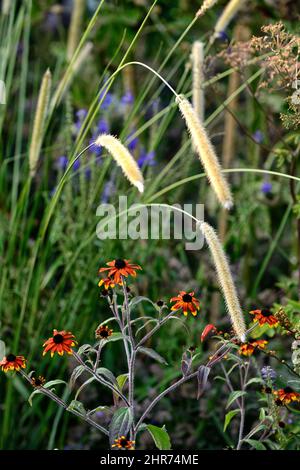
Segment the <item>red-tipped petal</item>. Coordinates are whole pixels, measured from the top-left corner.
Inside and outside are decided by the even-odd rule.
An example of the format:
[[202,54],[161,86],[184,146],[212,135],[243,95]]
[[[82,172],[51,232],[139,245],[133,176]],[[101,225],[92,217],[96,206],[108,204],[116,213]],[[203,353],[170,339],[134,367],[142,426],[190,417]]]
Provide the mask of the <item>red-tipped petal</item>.
[[207,336],[211,333],[215,333],[216,331],[216,327],[212,324],[208,324],[204,329],[201,335],[201,342],[203,342]]

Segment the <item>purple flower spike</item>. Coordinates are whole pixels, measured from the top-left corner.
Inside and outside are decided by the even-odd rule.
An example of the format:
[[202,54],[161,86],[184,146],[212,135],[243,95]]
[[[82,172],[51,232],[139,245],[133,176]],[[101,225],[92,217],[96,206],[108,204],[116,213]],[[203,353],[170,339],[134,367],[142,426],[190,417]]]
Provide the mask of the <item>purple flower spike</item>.
[[76,117],[80,120],[84,120],[88,113],[86,109],[82,108],[83,109],[79,109],[76,113]]
[[264,181],[261,186],[261,189],[262,193],[267,194],[271,193],[272,189],[272,184],[268,181]]
[[259,144],[263,143],[264,139],[264,135],[263,134],[260,130],[256,130],[253,134],[252,137],[255,142]]
[[155,152],[153,151],[151,151],[147,153],[143,150],[142,150],[137,163],[139,163],[138,164],[140,168],[147,165],[149,166],[153,166],[156,165],[155,156]]
[[124,105],[132,105],[134,101],[134,97],[132,93],[129,91],[128,91],[122,96],[121,100],[121,104]]
[[127,146],[130,152],[134,152],[138,145],[139,141],[138,137],[131,138],[131,136],[133,136],[135,132],[135,130],[131,132],[130,133],[127,138],[129,140],[129,144],[128,142]]
[[109,124],[107,120],[103,118],[101,118],[98,123],[97,127],[100,134],[105,134],[109,133]]
[[64,171],[65,171],[68,165],[68,158],[65,156],[60,156],[57,161],[57,164],[58,168]]
[[[100,101],[101,101],[103,97],[103,100],[101,104],[101,108],[104,110],[107,110],[110,106],[111,105],[113,100],[113,96],[111,93],[107,92],[106,95],[105,94],[105,90],[104,90],[100,93],[99,100]],[[104,98],[104,94],[105,96]]]
[[96,137],[92,137],[89,142],[90,145],[92,145],[89,150],[89,151],[93,153],[98,157],[100,157],[102,153],[102,148],[94,143],[96,139]]
[[115,186],[113,181],[111,180],[105,184],[104,189],[102,195],[102,203],[107,203],[110,197],[114,192],[115,190]]
[[80,167],[80,163],[79,159],[75,161],[72,167],[73,171],[77,171]]
[[229,38],[226,32],[224,31],[220,31],[219,33],[218,31],[217,38],[218,39],[223,42],[225,42],[229,41]]
[[85,178],[88,180],[90,180],[91,176],[91,168],[87,167],[85,170]]

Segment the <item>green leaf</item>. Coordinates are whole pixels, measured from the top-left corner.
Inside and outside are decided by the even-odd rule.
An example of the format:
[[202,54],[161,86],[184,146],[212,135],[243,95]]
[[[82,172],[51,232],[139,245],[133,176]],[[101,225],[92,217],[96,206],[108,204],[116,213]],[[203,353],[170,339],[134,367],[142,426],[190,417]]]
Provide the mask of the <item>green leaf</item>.
[[240,413],[240,411],[239,409],[235,409],[228,412],[225,417],[224,426],[223,431],[225,432],[232,419],[236,416],[236,414]]
[[105,412],[111,412],[110,407],[106,406],[99,406],[87,412],[88,415],[92,415],[100,411]]
[[250,379],[246,384],[245,386],[247,387],[252,384],[255,383],[265,384],[264,383],[264,382],[261,378],[257,377],[253,377],[255,378]]
[[127,436],[130,430],[133,420],[132,414],[130,409],[126,407],[120,407],[114,414],[110,423],[109,428],[109,438],[111,446],[117,438],[123,435]]
[[0,340],[0,361],[2,361],[2,359],[3,359],[5,355],[6,349],[4,341]]
[[257,450],[267,450],[267,449],[263,443],[257,440],[251,439],[244,439],[243,442],[245,442],[249,444],[252,447]]
[[55,385],[59,384],[63,384],[67,385],[67,382],[59,379],[55,379],[57,380],[53,380],[48,382],[44,384],[44,388],[50,388],[54,386]]
[[227,403],[226,408],[228,408],[234,401],[243,396],[247,394],[246,393],[245,391],[234,391],[230,393]]
[[124,386],[128,379],[128,373],[120,375],[116,378],[116,380],[118,387],[119,390],[122,391]]
[[114,333],[110,336],[107,339],[103,340],[103,346],[108,343],[111,342],[122,340],[122,339],[127,338],[122,333],[118,332],[116,333]]
[[81,392],[87,385],[91,383],[95,380],[97,379],[93,376],[88,379],[80,386],[75,395],[75,402],[77,398]]
[[131,308],[131,309],[140,303],[144,301],[151,303],[156,310],[157,308],[158,307],[154,304],[155,303],[146,297],[142,296],[138,296],[134,298],[129,302],[129,308]]
[[139,349],[138,347],[138,351],[143,353],[154,359],[159,362],[163,364],[167,365],[167,364],[166,360],[155,351],[152,349],[144,347],[140,347]]
[[117,381],[114,375],[109,369],[102,367],[101,367],[97,369],[97,374],[105,377],[107,380],[113,384],[117,384]]
[[32,407],[32,400],[34,396],[38,394],[42,394],[42,393],[39,389],[35,389],[37,390],[34,390],[31,394],[28,399],[28,401],[31,407]]
[[71,375],[69,383],[69,387],[72,389],[74,386],[76,381],[79,377],[85,370],[85,367],[82,365],[78,365],[73,371]]
[[67,411],[72,411],[72,410],[76,411],[85,416],[86,415],[86,411],[84,407],[83,403],[75,399],[76,400],[72,400],[67,409]]
[[156,446],[159,450],[169,450],[171,449],[171,445],[170,438],[164,425],[162,428],[152,425],[148,424],[146,427],[153,439]]
[[83,345],[78,349],[77,353],[78,355],[87,354],[90,352],[98,352],[89,344],[85,344]]
[[264,421],[266,417],[265,409],[263,408],[261,408],[260,411],[259,415],[259,419],[260,421]]

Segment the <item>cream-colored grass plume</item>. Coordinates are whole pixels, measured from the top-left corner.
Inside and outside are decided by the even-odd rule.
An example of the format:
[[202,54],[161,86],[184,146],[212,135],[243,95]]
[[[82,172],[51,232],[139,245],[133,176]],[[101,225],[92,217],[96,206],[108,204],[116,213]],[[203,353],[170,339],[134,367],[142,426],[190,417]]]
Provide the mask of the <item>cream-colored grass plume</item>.
[[29,163],[30,173],[32,177],[35,175],[37,167],[38,161],[43,139],[45,122],[49,106],[50,93],[51,87],[51,73],[49,69],[45,73],[43,77],[42,82],[39,93],[35,115],[34,120],[31,142],[29,152]]
[[86,0],[73,0],[73,6],[70,25],[69,29],[67,47],[67,59],[70,61],[79,43],[80,38],[81,34],[81,28],[82,20],[84,13],[85,6]]
[[191,136],[193,144],[200,158],[212,187],[224,208],[228,210],[233,206],[233,202],[229,186],[221,171],[221,167],[216,154],[214,148],[209,139],[206,131],[196,114],[193,108],[187,99],[182,95],[175,98],[178,104],[181,112]]
[[193,106],[195,111],[201,122],[203,122],[204,118],[204,111],[205,107],[204,102],[204,90],[203,86],[204,80],[204,75],[203,71],[204,67],[204,46],[203,42],[199,41],[195,41],[192,47],[192,52],[191,56],[192,60],[193,80],[192,94],[193,98]]
[[216,36],[221,32],[225,30],[232,19],[243,5],[245,2],[245,0],[230,0],[226,6],[223,12],[217,22],[214,29],[214,35]]
[[115,137],[111,135],[106,134],[102,134],[96,139],[95,144],[99,146],[104,146],[112,156],[116,162],[122,169],[125,175],[130,182],[143,194],[144,188],[144,181],[143,176],[138,166],[136,161],[124,145]]
[[207,10],[211,8],[216,4],[218,0],[204,0],[203,4],[202,5],[196,14],[198,17],[203,15]]
[[245,343],[246,337],[246,328],[243,315],[234,284],[226,256],[221,244],[215,231],[209,224],[202,222],[200,225],[200,229],[204,236],[210,249],[216,269],[220,286],[223,292],[228,312],[235,332],[241,341]]

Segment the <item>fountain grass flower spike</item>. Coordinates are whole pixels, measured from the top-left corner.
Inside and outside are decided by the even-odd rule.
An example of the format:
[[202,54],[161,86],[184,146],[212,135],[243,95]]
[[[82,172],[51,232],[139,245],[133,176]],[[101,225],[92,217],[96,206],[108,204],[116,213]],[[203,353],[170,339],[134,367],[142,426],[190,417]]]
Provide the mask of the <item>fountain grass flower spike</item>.
[[233,201],[230,189],[228,184],[222,173],[220,164],[213,146],[210,141],[206,131],[188,100],[182,95],[175,98],[186,124],[192,139],[193,144],[199,156],[211,185],[220,202],[225,209],[230,210],[233,205]]
[[144,188],[144,181],[143,176],[139,168],[137,163],[126,147],[115,137],[111,135],[107,134],[102,134],[96,139],[95,143],[97,146],[106,148],[112,156],[118,165],[122,168],[123,172],[129,181],[143,194]]
[[246,341],[246,330],[244,318],[240,305],[228,263],[224,251],[215,231],[209,224],[202,222],[200,225],[200,229],[204,236],[210,249],[216,269],[220,285],[223,292],[228,312],[234,329],[236,334],[243,343]]

